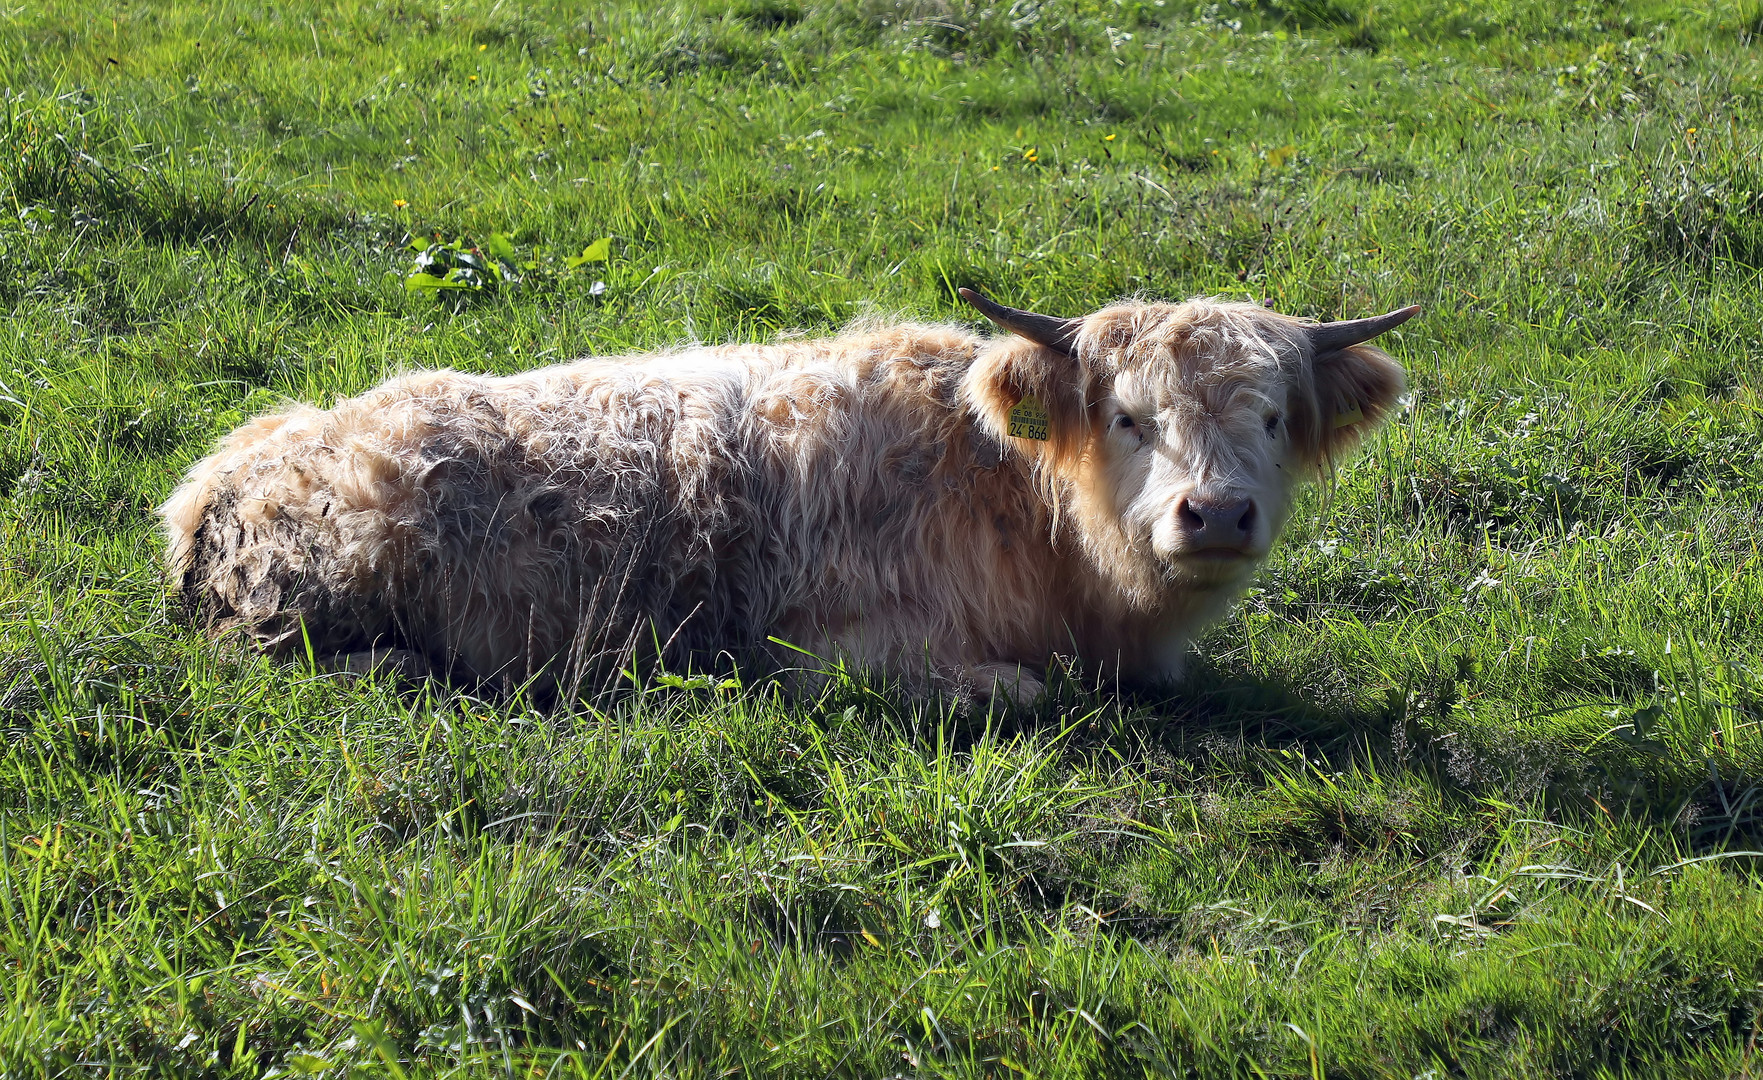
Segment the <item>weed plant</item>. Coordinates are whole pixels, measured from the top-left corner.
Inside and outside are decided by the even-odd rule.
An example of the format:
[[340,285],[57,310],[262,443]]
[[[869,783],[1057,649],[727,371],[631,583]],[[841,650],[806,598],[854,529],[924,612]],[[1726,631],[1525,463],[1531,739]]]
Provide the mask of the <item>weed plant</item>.
[[[1726,3],[1355,0],[557,4],[422,0],[138,3],[31,0],[0,12],[0,720],[0,1071],[9,1076],[1754,1076],[1763,1018],[1763,289],[1759,11]],[[1193,679],[1163,700],[1062,680],[1032,716],[959,715],[845,676],[816,698],[678,674],[560,710],[333,676],[210,642],[170,617],[150,510],[220,433],[289,399],[329,402],[417,366],[507,372],[587,354],[831,330],[864,314],[976,321],[952,296],[965,283],[1052,313],[1082,313],[1120,295],[1253,297],[1324,319],[1425,305],[1388,344],[1413,374],[1401,416],[1305,503],[1251,594],[1200,646]]]

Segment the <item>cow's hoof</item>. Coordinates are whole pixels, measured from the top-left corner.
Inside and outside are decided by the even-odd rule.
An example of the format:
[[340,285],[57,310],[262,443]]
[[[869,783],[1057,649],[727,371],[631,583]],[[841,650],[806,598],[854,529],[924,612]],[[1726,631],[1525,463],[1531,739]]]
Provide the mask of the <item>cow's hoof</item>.
[[1018,708],[1026,708],[1039,702],[1046,694],[1046,683],[1020,665],[1009,663],[978,664],[969,670],[976,695],[979,699]]
[[357,677],[374,675],[389,676],[402,680],[415,681],[433,674],[433,668],[422,655],[411,650],[392,648],[378,648],[347,653],[334,654],[323,666],[334,672]]

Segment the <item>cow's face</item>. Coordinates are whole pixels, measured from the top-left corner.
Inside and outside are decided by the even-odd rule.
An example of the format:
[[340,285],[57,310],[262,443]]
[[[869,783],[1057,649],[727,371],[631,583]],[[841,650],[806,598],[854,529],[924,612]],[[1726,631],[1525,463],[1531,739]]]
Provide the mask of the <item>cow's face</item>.
[[1031,395],[1048,415],[1047,440],[1010,440],[1030,458],[1099,569],[1112,577],[1143,607],[1174,589],[1235,589],[1268,553],[1289,512],[1293,488],[1357,442],[1393,405],[1403,386],[1402,370],[1386,354],[1366,345],[1317,347],[1317,328],[1250,304],[1193,301],[1182,304],[1122,304],[1068,323],[1069,333],[1049,346],[1023,341],[995,347],[976,364],[969,392],[982,417],[1002,415],[1007,438],[1009,410]]
[[1291,436],[1293,404],[1301,389],[1280,362],[1279,345],[1209,326],[1172,326],[1166,312],[1157,311],[1145,332],[1130,338],[1092,405],[1092,489],[1087,495],[1172,571],[1192,580],[1234,576],[1236,569],[1264,558],[1286,516],[1292,479],[1303,471],[1303,460]]

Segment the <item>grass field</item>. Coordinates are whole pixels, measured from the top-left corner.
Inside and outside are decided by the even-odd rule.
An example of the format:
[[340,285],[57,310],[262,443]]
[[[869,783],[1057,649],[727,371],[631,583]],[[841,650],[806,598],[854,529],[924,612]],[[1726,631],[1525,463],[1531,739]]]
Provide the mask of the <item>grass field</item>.
[[[1763,158],[1763,13],[1728,3],[1314,1],[959,3],[539,5],[490,0],[13,2],[0,14],[0,718],[0,1074],[30,1075],[1600,1077],[1763,1076]],[[1271,297],[1282,310],[1326,318],[1426,305],[1387,345],[1411,370],[1411,403],[1328,490],[1311,493],[1249,597],[1201,643],[1194,679],[1168,700],[1125,699],[1066,682],[1033,717],[946,716],[846,678],[815,701],[676,678],[563,712],[353,681],[215,646],[170,617],[151,509],[215,437],[289,398],[329,402],[412,366],[511,371],[588,353],[826,331],[864,313],[975,321],[951,290],[973,282],[1016,304],[1078,314],[1121,295]],[[414,289],[476,248],[505,257],[455,289]]]

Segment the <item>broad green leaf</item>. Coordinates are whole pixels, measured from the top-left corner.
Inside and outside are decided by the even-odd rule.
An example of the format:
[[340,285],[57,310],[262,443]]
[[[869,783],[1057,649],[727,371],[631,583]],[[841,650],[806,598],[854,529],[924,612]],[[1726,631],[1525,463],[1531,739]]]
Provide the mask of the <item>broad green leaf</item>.
[[567,266],[573,269],[588,263],[597,262],[605,262],[609,260],[611,247],[611,237],[605,237],[595,241],[584,248],[580,255],[569,257],[566,261]]
[[408,291],[429,291],[443,289],[453,289],[470,288],[471,286],[465,283],[445,279],[427,273],[417,272],[406,277],[405,284]]
[[509,237],[505,234],[497,232],[490,235],[487,245],[490,253],[494,258],[511,263],[516,262],[517,258],[516,250]]

